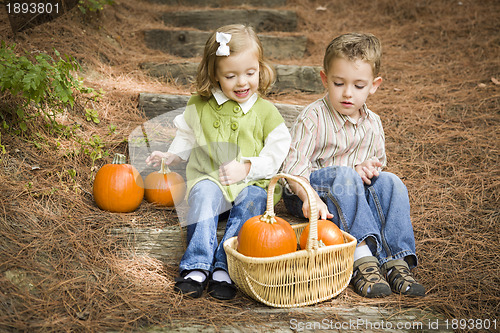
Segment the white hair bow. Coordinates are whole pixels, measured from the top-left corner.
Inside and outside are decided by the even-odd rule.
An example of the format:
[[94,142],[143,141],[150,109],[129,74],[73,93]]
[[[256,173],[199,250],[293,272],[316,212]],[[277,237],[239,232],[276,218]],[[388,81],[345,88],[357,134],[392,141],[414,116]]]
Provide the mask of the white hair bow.
[[219,32],[216,32],[216,41],[220,44],[217,50],[216,51],[216,55],[219,56],[229,56],[230,54],[230,49],[228,45],[227,44],[231,39],[231,34]]

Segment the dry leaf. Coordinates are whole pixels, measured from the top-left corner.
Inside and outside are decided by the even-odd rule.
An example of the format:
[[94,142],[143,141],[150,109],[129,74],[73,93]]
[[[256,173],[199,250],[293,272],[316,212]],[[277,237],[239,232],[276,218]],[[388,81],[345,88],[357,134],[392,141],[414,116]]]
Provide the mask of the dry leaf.
[[316,9],[316,11],[326,11],[327,9],[327,7],[325,6],[318,6]]
[[479,83],[478,86],[480,88],[485,88],[486,86],[487,85],[483,83]]
[[491,81],[496,85],[500,85],[500,81],[493,77],[492,76]]

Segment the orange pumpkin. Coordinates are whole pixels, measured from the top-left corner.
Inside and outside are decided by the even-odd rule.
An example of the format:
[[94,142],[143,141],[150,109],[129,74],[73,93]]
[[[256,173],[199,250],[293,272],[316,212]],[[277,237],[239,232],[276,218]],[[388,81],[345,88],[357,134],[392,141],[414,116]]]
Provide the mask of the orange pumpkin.
[[93,185],[93,193],[94,199],[98,207],[104,210],[115,212],[120,212],[124,213],[133,211],[138,208],[144,196],[144,189],[142,177],[136,169],[131,164],[126,164],[126,157],[121,154],[115,154],[112,164],[106,164],[100,168],[95,177]]
[[237,251],[246,256],[253,257],[269,257],[276,256],[296,251],[297,245],[297,240],[294,230],[288,222],[281,218],[266,214],[253,217],[246,221],[240,230],[238,236],[238,242]]
[[[341,230],[332,221],[326,220],[317,220],[318,238],[319,243],[320,241],[320,246],[324,246],[340,244],[344,244],[344,238]],[[307,225],[302,232],[299,240],[299,244],[301,249],[306,249],[307,242],[309,234],[309,225]]]
[[164,164],[166,160],[162,159],[160,171],[150,173],[145,179],[145,197],[147,201],[162,206],[173,207],[177,201],[177,203],[183,200],[186,190],[186,185],[182,176],[175,172],[170,171],[168,167]]

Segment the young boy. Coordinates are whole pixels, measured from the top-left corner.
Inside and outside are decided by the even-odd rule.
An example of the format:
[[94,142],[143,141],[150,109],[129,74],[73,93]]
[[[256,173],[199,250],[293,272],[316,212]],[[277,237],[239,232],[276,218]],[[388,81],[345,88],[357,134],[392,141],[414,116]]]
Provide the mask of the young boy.
[[[335,38],[326,49],[321,79],[327,91],[325,96],[306,107],[298,117],[292,129],[292,142],[289,153],[283,165],[283,172],[301,177],[308,181],[315,190],[320,219],[331,219],[359,241],[354,254],[354,272],[351,282],[357,294],[367,297],[383,297],[395,293],[413,296],[424,296],[425,288],[415,280],[410,271],[417,263],[413,230],[410,218],[410,206],[406,187],[396,175],[380,170],[386,165],[385,140],[380,117],[367,108],[365,102],[368,96],[375,93],[383,80],[379,75],[381,52],[380,40],[370,34],[348,33]],[[289,182],[289,188],[293,193],[284,191],[284,203],[291,214],[298,216],[309,217],[309,204],[304,190],[297,183]]]

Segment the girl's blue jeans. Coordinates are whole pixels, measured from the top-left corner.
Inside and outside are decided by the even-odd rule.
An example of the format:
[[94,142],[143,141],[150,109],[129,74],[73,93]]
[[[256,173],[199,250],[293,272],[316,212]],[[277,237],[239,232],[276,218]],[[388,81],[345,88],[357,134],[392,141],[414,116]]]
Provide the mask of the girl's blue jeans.
[[[206,270],[211,272],[216,268],[227,270],[227,258],[223,246],[225,240],[237,235],[243,224],[250,218],[257,215],[261,215],[265,212],[267,200],[267,193],[264,189],[257,186],[248,186],[238,195],[233,203],[229,203],[224,197],[222,192],[216,183],[210,180],[202,180],[194,185],[188,197],[189,209],[187,217],[187,248],[181,260],[179,268],[181,273],[185,270]],[[224,212],[228,217],[225,231],[220,244],[217,238],[217,229],[219,218]]]
[[[338,225],[340,229],[349,233],[357,239],[358,243],[365,241],[381,265],[388,261],[396,259],[405,259],[411,268],[417,266],[417,258],[415,254],[415,243],[413,229],[410,217],[410,206],[407,188],[397,176],[388,172],[380,172],[379,176],[371,179],[372,185],[365,185],[359,175],[353,168],[347,167],[332,166],[315,171],[309,176],[311,185],[327,205],[329,212],[334,215],[332,221]],[[302,208],[302,201],[295,195],[285,190],[283,196],[286,208],[292,215],[303,217]]]

